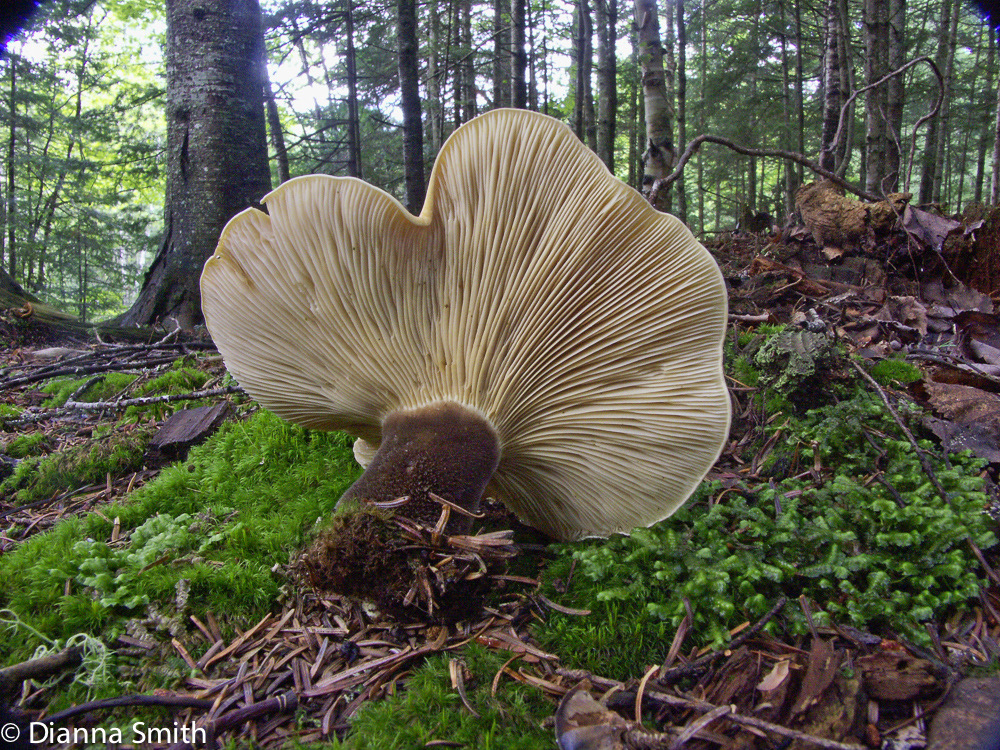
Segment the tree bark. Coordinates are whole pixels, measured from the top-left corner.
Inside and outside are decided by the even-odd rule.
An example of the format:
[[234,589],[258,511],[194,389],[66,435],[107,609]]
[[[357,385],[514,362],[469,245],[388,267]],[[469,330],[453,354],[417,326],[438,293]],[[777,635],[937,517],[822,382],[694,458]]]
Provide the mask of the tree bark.
[[9,56],[10,78],[10,120],[8,125],[7,174],[6,216],[7,222],[7,244],[6,251],[7,271],[11,277],[15,277],[17,272],[17,253],[15,223],[16,213],[16,165],[15,160],[17,139],[16,132],[16,84],[17,74],[15,57]]
[[587,0],[576,0],[576,12],[573,57],[575,64],[575,82],[573,124],[574,131],[579,139],[585,142],[586,135],[585,110],[585,91],[588,84],[586,77],[586,40],[589,11],[587,7]]
[[504,63],[509,59],[510,33],[504,17],[506,12],[505,0],[493,0],[493,25],[494,45],[493,68],[493,107],[497,108],[510,106],[511,102],[509,77]]
[[[988,22],[983,22],[983,28],[987,41],[987,53],[986,76],[980,100],[980,105],[984,121],[986,117],[986,113],[990,111],[990,102],[994,94],[994,77],[996,73],[996,46],[993,30]],[[989,128],[984,128],[980,133],[977,154],[977,166],[974,193],[974,202],[982,202],[985,178],[986,158],[986,153],[989,143]]]
[[[1000,76],[997,77],[998,83],[995,104],[995,116],[993,132],[993,141],[991,173],[990,205],[1000,204]],[[991,29],[991,33],[995,34],[995,41],[1000,48],[1000,30]]]
[[363,172],[361,154],[360,118],[357,88],[357,79],[354,28],[354,15],[353,0],[346,0],[344,13],[345,17],[346,46],[345,55],[348,95],[347,101],[348,109],[348,174],[359,179],[363,179]]
[[826,31],[823,76],[824,93],[823,102],[823,121],[819,163],[824,169],[835,170],[837,163],[837,152],[838,144],[834,142],[838,129],[841,108],[844,98],[841,87],[841,73],[840,40],[841,36],[839,4],[837,0],[828,0],[827,5]]
[[424,176],[422,119],[419,86],[416,0],[398,0],[397,6],[398,20],[398,64],[404,137],[403,145],[406,198],[407,207],[413,213],[419,213],[423,204],[425,191]]
[[142,325],[173,317],[183,328],[201,322],[199,279],[204,262],[213,253],[223,226],[234,214],[257,202],[270,188],[260,61],[265,53],[258,0],[167,0],[167,180],[164,238],[134,305],[116,321],[125,325]]
[[[686,75],[686,22],[684,16],[684,0],[676,0],[677,12],[677,84],[676,91],[677,113],[677,131],[679,143],[686,143],[686,88],[687,84]],[[682,221],[687,222],[687,203],[685,185],[682,175],[677,182],[677,215]]]
[[[643,88],[646,131],[646,151],[644,155],[643,193],[648,197],[655,181],[668,175],[676,159],[676,152],[673,140],[672,129],[674,112],[667,95],[663,62],[663,49],[660,42],[658,14],[655,0],[635,0],[635,20],[638,31],[639,57]],[[665,210],[669,200],[665,194],[652,205],[661,210]]]
[[[901,163],[901,143],[905,98],[905,77],[895,76],[886,83],[886,127],[887,137],[885,167],[885,190],[887,194],[898,191],[902,172]],[[890,71],[902,68],[906,61],[905,29],[906,7],[906,0],[889,0],[889,10],[888,67]]]
[[511,65],[511,103],[513,107],[522,109],[527,107],[527,83],[526,79],[527,71],[526,38],[526,8],[527,0],[511,0],[511,49],[510,53]]
[[595,6],[598,36],[598,106],[597,153],[610,171],[614,172],[614,150],[616,135],[617,105],[617,59],[615,49],[617,38],[616,30],[617,22],[617,0],[595,0]]
[[[938,151],[938,142],[943,138],[942,131],[943,108],[949,97],[947,76],[945,72],[942,110],[938,115],[930,120],[925,138],[923,157],[921,161],[921,177],[917,203],[924,204],[934,202],[934,181]],[[939,28],[938,43],[935,62],[939,70],[946,71],[947,67],[949,41],[948,36],[952,6],[957,0],[945,0],[942,4],[942,16]]]
[[[887,166],[888,133],[886,117],[888,107],[887,86],[878,86],[867,91],[865,111],[865,146],[866,176],[865,185],[868,192],[879,194],[883,192]],[[866,50],[864,61],[865,86],[869,86],[881,79],[888,73],[889,41],[889,15],[888,0],[865,0],[863,11],[863,25]]]

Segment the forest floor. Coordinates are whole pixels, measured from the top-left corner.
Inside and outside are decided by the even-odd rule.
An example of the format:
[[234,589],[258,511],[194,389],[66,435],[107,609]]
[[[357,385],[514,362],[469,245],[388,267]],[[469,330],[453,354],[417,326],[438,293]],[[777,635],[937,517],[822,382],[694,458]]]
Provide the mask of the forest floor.
[[[522,530],[444,539],[435,529],[404,523],[401,531],[420,552],[428,585],[410,596],[427,612],[450,581],[473,578],[483,561],[493,591],[457,622],[382,613],[354,598],[312,589],[282,537],[285,559],[264,556],[262,576],[281,579],[240,612],[209,600],[194,606],[200,576],[227,569],[232,561],[212,554],[221,546],[243,544],[239,509],[169,516],[170,504],[217,481],[208,456],[187,451],[222,425],[259,424],[262,417],[231,380],[209,341],[162,332],[148,345],[61,336],[31,324],[30,311],[0,317],[0,455],[0,571],[8,578],[1,593],[0,703],[52,728],[39,746],[66,745],[57,728],[119,726],[126,715],[185,729],[148,746],[183,748],[197,727],[231,746],[287,747],[339,740],[352,747],[526,747],[599,748],[987,748],[1000,730],[1000,683],[992,677],[1000,657],[1000,580],[995,549],[970,532],[961,546],[972,554],[976,591],[904,631],[874,617],[864,628],[845,615],[845,588],[829,590],[830,603],[788,585],[718,641],[697,632],[704,615],[685,598],[688,616],[659,625],[663,641],[611,675],[578,653],[598,646],[571,640],[572,626],[544,637],[552,621],[582,623],[609,611],[606,600],[569,596],[586,560],[563,546],[553,552]],[[728,369],[734,405],[733,434],[706,485],[711,506],[739,498],[781,506],[835,483],[844,471],[795,433],[790,409],[827,405],[823,394],[853,382],[884,406],[884,424],[858,427],[877,458],[863,473],[850,466],[858,487],[880,487],[901,507],[911,501],[890,461],[890,442],[920,460],[920,499],[958,502],[949,457],[964,449],[978,459],[968,477],[989,532],[996,532],[1000,449],[1000,322],[986,289],[998,266],[1000,219],[964,216],[939,239],[912,226],[852,249],[815,247],[800,230],[721,235],[710,245],[731,287],[729,358],[744,365]],[[46,547],[77,551],[98,544],[106,569],[43,564]],[[379,702],[393,705],[395,726],[371,729]],[[616,653],[640,650],[627,628],[611,635]],[[192,565],[159,589],[138,580]],[[312,438],[292,433],[302,464],[312,460]],[[137,529],[161,545],[139,557]],[[52,593],[28,598],[17,587],[53,586]],[[519,726],[520,741],[501,738],[504,721]],[[431,691],[441,703],[401,704]],[[349,456],[348,447],[330,442],[316,449]],[[144,514],[178,522],[152,530]],[[546,566],[559,554],[570,564],[554,574]],[[299,545],[310,537],[305,522],[292,538]],[[319,495],[327,508],[343,487]],[[517,525],[497,510],[497,528]],[[134,497],[144,509],[128,515]]]

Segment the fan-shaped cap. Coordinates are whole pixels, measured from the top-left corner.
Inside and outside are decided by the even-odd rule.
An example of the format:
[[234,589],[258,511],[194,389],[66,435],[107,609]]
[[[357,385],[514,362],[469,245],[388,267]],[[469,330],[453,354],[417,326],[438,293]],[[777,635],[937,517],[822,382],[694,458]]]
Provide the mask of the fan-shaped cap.
[[342,429],[378,447],[387,415],[440,402],[455,402],[485,417],[499,436],[500,460],[489,490],[527,523],[562,540],[627,531],[665,518],[684,502],[718,457],[728,432],[730,409],[721,363],[727,308],[725,286],[715,261],[677,218],[655,211],[636,192],[616,179],[567,127],[550,117],[523,110],[494,110],[463,125],[446,142],[433,169],[422,214],[415,218],[387,193],[355,179],[308,175],[285,183],[265,198],[268,213],[247,209],[229,222],[201,278],[206,323],[231,372],[251,395],[280,416],[315,429]]

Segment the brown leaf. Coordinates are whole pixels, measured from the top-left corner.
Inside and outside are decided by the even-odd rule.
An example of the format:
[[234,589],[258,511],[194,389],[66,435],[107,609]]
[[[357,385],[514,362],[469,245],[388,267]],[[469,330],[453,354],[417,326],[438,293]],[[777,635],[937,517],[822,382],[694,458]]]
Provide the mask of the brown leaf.
[[910,234],[932,249],[940,251],[946,237],[951,233],[961,228],[961,222],[950,219],[907,205],[903,213],[903,227]]
[[797,697],[792,709],[793,716],[803,713],[818,700],[831,683],[841,664],[843,653],[834,649],[830,642],[817,637],[813,639],[809,657],[809,662]]

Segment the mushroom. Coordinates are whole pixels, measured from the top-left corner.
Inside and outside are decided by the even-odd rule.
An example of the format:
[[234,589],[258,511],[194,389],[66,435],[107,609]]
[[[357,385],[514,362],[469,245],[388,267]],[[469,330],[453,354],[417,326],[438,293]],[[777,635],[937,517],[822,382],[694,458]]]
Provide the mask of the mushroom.
[[359,438],[354,453],[368,468],[343,497],[384,502],[407,496],[409,516],[436,520],[443,500],[474,513],[484,491],[504,502],[523,522],[561,540],[628,532],[668,517],[686,500],[718,457],[729,430],[730,406],[721,366],[728,301],[722,276],[712,257],[680,221],[649,206],[638,193],[615,178],[566,126],[547,115],[504,108],[477,117],[456,130],[443,146],[431,175],[421,215],[413,217],[394,197],[357,179],[317,175],[292,178],[265,197],[267,213],[251,208],[231,219],[200,279],[205,321],[230,371],[252,397],[285,419],[316,429],[341,429]]

